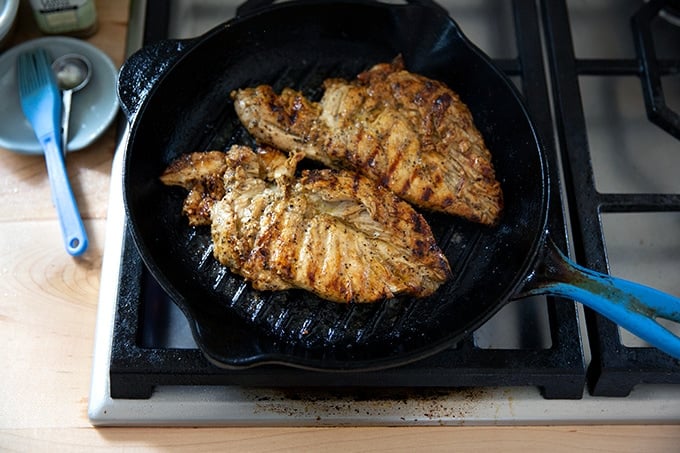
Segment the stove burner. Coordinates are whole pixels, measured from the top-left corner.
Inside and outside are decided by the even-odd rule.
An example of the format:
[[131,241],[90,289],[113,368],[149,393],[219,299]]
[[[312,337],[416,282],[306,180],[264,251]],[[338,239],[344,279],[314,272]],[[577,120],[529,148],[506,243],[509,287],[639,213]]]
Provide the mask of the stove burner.
[[[365,388],[386,387],[440,388],[526,386],[539,387],[546,399],[578,399],[582,397],[586,379],[584,349],[581,340],[578,311],[574,302],[549,298],[543,300],[549,324],[549,346],[523,345],[519,348],[480,347],[472,334],[455,347],[427,359],[398,368],[373,372],[341,373],[313,372],[279,366],[265,366],[244,370],[225,370],[211,365],[196,348],[157,347],[149,340],[143,330],[144,316],[152,303],[161,313],[165,304],[171,303],[145,269],[130,237],[125,236],[110,365],[110,393],[113,398],[149,398],[157,385],[245,385],[259,387],[346,387]],[[537,129],[544,139],[551,180],[558,181],[556,152],[551,137],[552,124],[546,76],[544,70],[538,12],[534,0],[523,0],[514,3],[518,54],[515,59],[496,61],[504,71],[520,82]],[[551,186],[550,229],[558,246],[565,249],[567,235],[558,183]],[[149,2],[148,9],[167,8],[164,2]],[[148,41],[164,38],[147,36]]]
[[[417,387],[426,394],[439,388],[530,386],[539,387],[545,399],[577,399],[582,397],[586,381],[592,396],[626,396],[639,383],[680,385],[680,363],[655,349],[644,347],[628,347],[622,344],[618,326],[589,310],[585,309],[588,345],[582,344],[577,306],[571,302],[547,298],[543,303],[549,322],[548,344],[523,344],[513,350],[490,346],[481,347],[472,335],[455,347],[429,359],[406,366],[380,372],[349,374],[318,373],[273,366],[234,371],[224,370],[211,365],[193,345],[164,345],[144,331],[145,317],[166,313],[173,304],[146,272],[130,236],[125,234],[109,370],[111,398],[149,398],[158,385],[190,386],[195,385],[273,387],[324,387],[331,390],[351,386],[362,389]],[[568,250],[567,243],[573,245],[576,260],[585,266],[606,273],[608,267],[601,213],[680,212],[680,194],[632,193],[602,193],[596,190],[579,83],[582,75],[640,77],[652,121],[678,139],[678,114],[668,107],[662,95],[661,77],[680,73],[680,63],[677,59],[657,58],[650,25],[656,18],[679,12],[678,1],[652,1],[642,6],[633,21],[638,59],[579,59],[575,56],[566,0],[543,0],[537,4],[534,0],[517,0],[512,2],[517,49],[516,57],[496,61],[499,66],[518,83],[544,143],[552,180],[550,229],[559,248]],[[169,6],[164,0],[147,0],[147,10],[155,12],[146,16],[145,43],[167,38]],[[555,112],[551,108],[541,43],[543,38],[546,45]],[[558,169],[562,166],[567,204],[563,206]],[[570,238],[563,214],[568,209],[572,232]],[[587,376],[585,366],[588,347],[591,358]],[[553,140],[559,138],[560,156]],[[539,13],[544,27],[540,28]]]

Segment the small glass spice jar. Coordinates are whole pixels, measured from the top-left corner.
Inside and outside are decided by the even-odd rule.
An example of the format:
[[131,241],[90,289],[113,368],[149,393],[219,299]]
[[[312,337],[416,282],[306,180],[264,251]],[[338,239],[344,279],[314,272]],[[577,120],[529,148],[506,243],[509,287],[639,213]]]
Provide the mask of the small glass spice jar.
[[94,0],[30,0],[30,4],[32,8],[35,19],[40,30],[46,34],[54,34],[67,35],[79,37],[89,37],[97,31],[97,21],[96,8]]

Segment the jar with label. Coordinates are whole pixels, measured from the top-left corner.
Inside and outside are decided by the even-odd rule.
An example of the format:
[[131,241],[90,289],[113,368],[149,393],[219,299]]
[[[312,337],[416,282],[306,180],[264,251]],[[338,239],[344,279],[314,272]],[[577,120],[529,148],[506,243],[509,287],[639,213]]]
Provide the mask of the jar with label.
[[70,35],[80,37],[86,37],[95,33],[97,29],[97,20],[96,9],[94,0],[30,0],[31,5],[35,19],[39,28],[43,33],[50,34],[57,34]]

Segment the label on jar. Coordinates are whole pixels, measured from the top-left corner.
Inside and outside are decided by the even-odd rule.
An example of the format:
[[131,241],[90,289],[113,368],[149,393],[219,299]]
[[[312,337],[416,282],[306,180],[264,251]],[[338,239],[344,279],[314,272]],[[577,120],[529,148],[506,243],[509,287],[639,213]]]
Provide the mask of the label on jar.
[[96,23],[96,12],[93,0],[29,0],[36,20],[39,27],[43,32],[52,34],[59,33],[71,33],[94,28]]

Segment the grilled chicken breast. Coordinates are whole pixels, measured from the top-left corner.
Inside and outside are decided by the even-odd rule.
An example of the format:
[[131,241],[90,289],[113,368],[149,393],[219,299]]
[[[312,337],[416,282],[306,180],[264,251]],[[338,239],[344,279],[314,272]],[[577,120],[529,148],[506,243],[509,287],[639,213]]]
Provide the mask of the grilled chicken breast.
[[259,143],[267,144],[289,152],[301,151],[307,156],[333,168],[343,168],[355,171],[387,187],[400,197],[419,207],[460,216],[490,226],[498,221],[503,205],[501,186],[495,176],[490,154],[468,108],[452,90],[442,83],[404,70],[402,59],[398,57],[391,63],[379,64],[358,75],[355,80],[329,79],[324,82],[324,95],[319,103],[308,100],[300,92],[287,88],[279,94],[266,85],[231,92],[236,112],[244,126]]
[[[294,153],[287,158],[279,151],[265,150],[257,153],[245,146],[234,146],[228,153],[211,153],[207,158],[196,153],[180,159],[181,163],[173,163],[163,177],[164,182],[178,182],[190,191],[206,190],[201,177],[193,178],[197,172],[211,178],[215,175],[202,173],[208,168],[216,169],[223,178],[224,197],[210,203],[210,222],[215,258],[234,272],[246,278],[258,290],[278,290],[302,288],[334,302],[372,302],[400,295],[423,297],[431,294],[451,275],[447,259],[437,245],[426,220],[408,204],[369,180],[355,173],[327,169],[303,171],[298,178],[294,175],[297,162],[303,157],[301,153]],[[221,154],[224,165],[205,165],[205,160],[216,159]],[[192,167],[197,162],[201,168]]]

